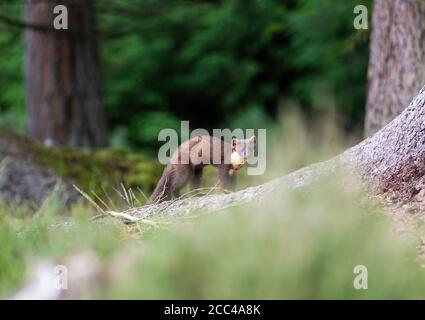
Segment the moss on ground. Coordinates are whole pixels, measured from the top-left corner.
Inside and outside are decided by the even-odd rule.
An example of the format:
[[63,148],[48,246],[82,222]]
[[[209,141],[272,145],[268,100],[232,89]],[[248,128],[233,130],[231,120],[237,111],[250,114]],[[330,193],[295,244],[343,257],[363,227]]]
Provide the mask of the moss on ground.
[[107,148],[94,150],[66,147],[48,147],[31,139],[14,134],[4,130],[0,130],[0,138],[7,142],[11,147],[8,148],[8,157],[12,158],[22,158],[29,159],[45,167],[52,169],[61,177],[77,185],[81,189],[87,191],[93,191],[99,194],[111,191],[122,183],[128,188],[140,188],[143,192],[148,193],[154,188],[161,174],[162,167],[156,159],[149,158],[143,155],[128,151]]
[[71,148],[54,147],[50,148],[40,147],[40,144],[35,150],[34,158],[43,165],[54,169],[63,177],[72,179],[78,186],[84,190],[91,190],[97,192],[101,192],[109,189],[123,183],[128,188],[133,188],[138,187],[147,192],[153,189],[161,173],[162,168],[157,161],[148,158],[142,155],[120,150],[104,149],[93,151]]

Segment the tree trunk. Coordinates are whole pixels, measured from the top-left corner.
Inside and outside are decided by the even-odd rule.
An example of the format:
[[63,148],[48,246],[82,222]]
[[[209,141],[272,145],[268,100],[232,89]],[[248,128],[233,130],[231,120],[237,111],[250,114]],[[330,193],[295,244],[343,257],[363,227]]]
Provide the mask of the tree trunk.
[[[90,147],[95,146],[104,146],[107,142],[107,131],[106,120],[101,92],[101,85],[94,5],[94,0],[67,0],[57,1],[53,0],[35,1],[27,0],[25,6],[25,22],[30,25],[42,26],[44,28],[26,28],[25,33],[25,72],[27,92],[27,111],[29,136],[48,144]],[[53,22],[55,17],[53,10],[56,5],[65,5],[68,9],[69,19],[69,30],[53,30]]]
[[367,137],[380,129],[401,113],[415,95],[425,83],[425,1],[421,0],[374,0],[373,27],[371,38],[370,56],[368,77],[369,87],[365,124],[365,131]]
[[250,203],[259,204],[271,194],[275,199],[279,192],[302,187],[312,183],[322,176],[335,172],[338,168],[342,168],[347,177],[358,178],[370,191],[380,193],[391,191],[392,196],[397,195],[404,199],[410,199],[425,188],[425,86],[407,108],[393,121],[374,135],[336,157],[325,162],[312,165],[285,176],[276,179],[261,185],[229,194],[212,195],[198,198],[164,202],[133,209],[123,212],[109,212],[113,216],[122,218],[132,222],[157,214],[178,215],[192,215],[196,212],[206,213],[222,210],[229,207]]

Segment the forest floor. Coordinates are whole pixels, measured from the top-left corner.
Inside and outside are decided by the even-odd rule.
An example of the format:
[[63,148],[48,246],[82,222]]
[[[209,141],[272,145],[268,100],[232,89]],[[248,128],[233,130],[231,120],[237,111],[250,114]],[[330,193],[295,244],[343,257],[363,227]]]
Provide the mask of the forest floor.
[[[142,194],[135,195],[130,187],[117,187],[107,194],[93,193],[90,184],[77,184],[87,197],[103,207],[99,210],[87,201],[78,202],[68,206],[55,193],[45,199],[39,208],[29,210],[22,206],[6,202],[0,204],[0,297],[22,297],[27,295],[44,294],[53,299],[74,298],[209,299],[366,299],[425,298],[424,292],[425,274],[422,266],[425,255],[424,244],[425,208],[420,192],[412,199],[401,200],[388,194],[371,197],[349,183],[343,184],[337,171],[297,188],[275,188],[259,201],[251,188],[241,190],[238,205],[229,202],[236,194],[207,193],[204,198],[187,197],[181,203],[197,202],[201,204],[213,199],[218,212],[203,206],[187,213],[184,206],[174,208],[178,203],[163,203],[164,209],[133,220],[123,215],[112,217],[107,211],[130,214],[145,203]],[[341,150],[318,149],[316,140],[309,140],[302,134],[296,132],[280,140],[281,149],[275,149],[269,158],[269,174],[251,185],[259,185],[307,164],[319,162]],[[52,277],[52,269],[59,265],[68,267],[70,290],[41,292],[34,290],[43,276]],[[354,269],[358,265],[367,266],[371,285],[367,291],[353,289]],[[290,180],[300,186],[298,176],[280,180],[282,186]],[[261,189],[267,192],[268,183]],[[83,159],[92,155],[83,153]],[[168,214],[172,208],[177,214]],[[325,146],[331,145],[323,138]],[[303,172],[308,178],[309,170]]]

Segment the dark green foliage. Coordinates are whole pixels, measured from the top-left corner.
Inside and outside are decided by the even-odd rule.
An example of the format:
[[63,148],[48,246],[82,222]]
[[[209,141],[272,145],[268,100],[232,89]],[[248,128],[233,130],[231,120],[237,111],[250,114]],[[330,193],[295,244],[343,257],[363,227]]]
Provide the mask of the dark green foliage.
[[351,0],[343,1],[321,0],[314,1],[298,0],[298,7],[287,16],[288,27],[291,40],[289,54],[285,57],[290,70],[296,70],[296,77],[289,83],[291,95],[300,99],[301,105],[307,109],[320,110],[334,108],[336,112],[340,114],[349,128],[361,125],[363,120],[366,92],[366,76],[368,56],[368,47],[369,33],[362,30],[358,31],[353,28],[353,8],[357,5],[365,5],[371,8],[371,0],[355,1]]
[[[192,128],[247,127],[264,127],[280,110],[289,107],[281,101],[294,100],[309,117],[324,110],[334,110],[344,122],[346,128],[361,127],[364,110],[368,38],[368,31],[356,31],[353,26],[353,7],[362,3],[370,7],[371,0],[314,0],[285,0],[169,1],[97,0],[100,43],[102,50],[105,102],[113,134],[111,138],[113,145],[142,148],[146,152],[153,152],[157,146],[157,133],[164,128],[179,128],[179,120],[190,120]],[[22,46],[18,28],[2,23],[0,18],[0,123],[24,130],[24,96]],[[13,0],[1,3],[0,10],[2,14],[19,19],[21,15],[21,1]]]
[[25,120],[23,62],[23,47],[21,35],[21,30],[3,22],[2,17],[14,18],[19,17],[22,9],[22,1],[8,0],[10,1],[1,1],[0,6],[0,126],[6,126],[15,130],[21,133],[25,132]]

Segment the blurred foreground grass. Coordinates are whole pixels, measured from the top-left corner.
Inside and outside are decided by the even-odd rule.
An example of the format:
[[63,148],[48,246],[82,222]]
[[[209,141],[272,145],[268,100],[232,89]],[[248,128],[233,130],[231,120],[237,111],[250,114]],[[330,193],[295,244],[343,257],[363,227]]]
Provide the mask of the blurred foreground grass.
[[[73,208],[66,219],[63,214],[66,210],[53,195],[35,215],[27,215],[24,208],[0,207],[0,297],[7,297],[21,287],[25,280],[26,271],[35,258],[53,259],[61,264],[68,256],[88,251],[95,254],[100,262],[102,275],[99,279],[91,298],[204,299],[242,299],[255,298],[259,299],[302,298],[364,299],[369,298],[414,299],[425,298],[425,272],[417,255],[417,237],[398,234],[380,209],[368,203],[354,188],[340,183],[339,172],[307,188],[290,192],[282,190],[273,194],[268,202],[260,207],[249,205],[197,218],[181,220],[159,216],[152,219],[158,227],[142,223],[127,225],[118,220],[107,218],[94,221],[90,219],[95,213],[92,208],[80,205]],[[285,167],[291,171],[299,162],[315,161],[325,156],[325,151],[314,145],[318,134],[310,135],[299,126],[287,124],[283,126],[292,132],[283,132],[285,139],[278,140],[281,148],[275,145],[270,148],[270,167],[273,172],[266,176],[281,175]],[[356,290],[353,285],[356,265],[364,265],[368,271],[368,290]],[[325,138],[336,137],[332,128],[320,135],[325,144],[336,146]]]

